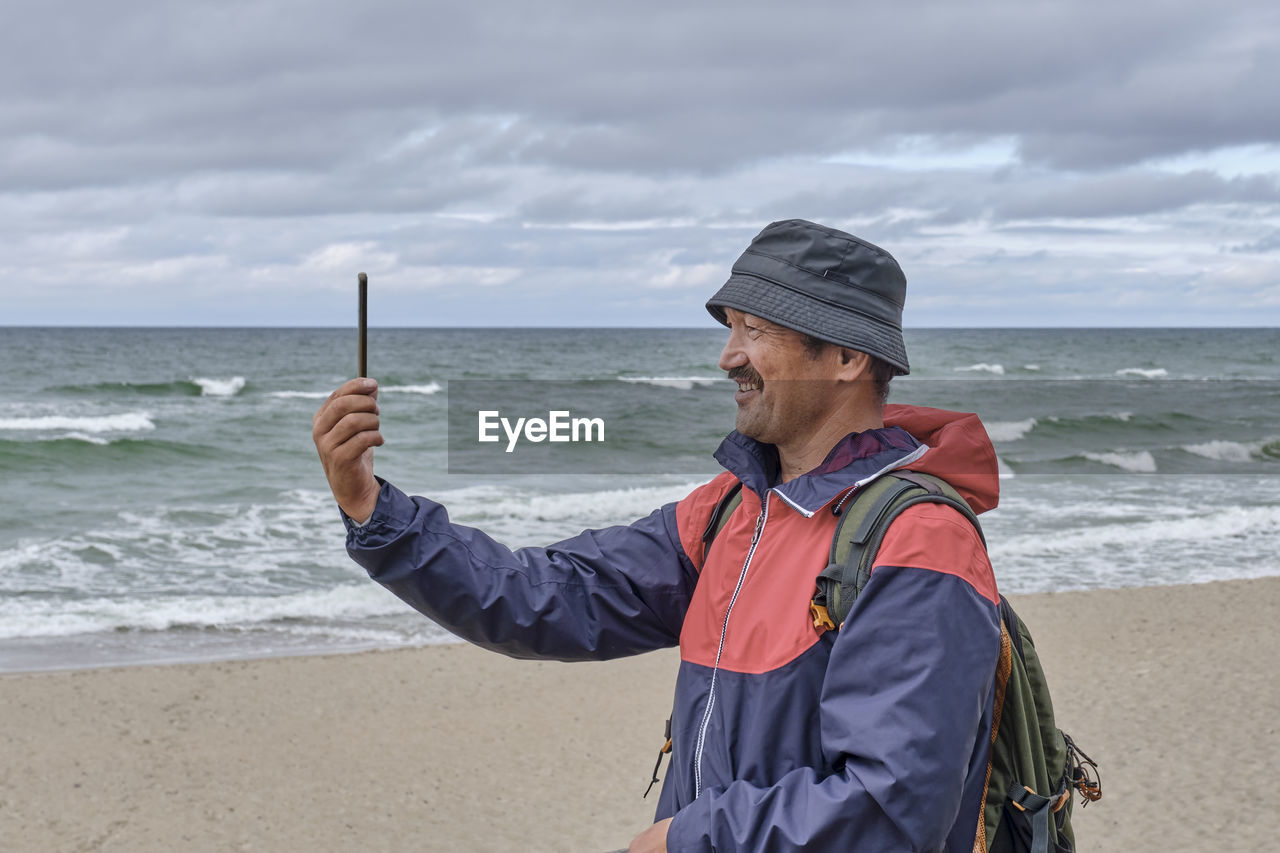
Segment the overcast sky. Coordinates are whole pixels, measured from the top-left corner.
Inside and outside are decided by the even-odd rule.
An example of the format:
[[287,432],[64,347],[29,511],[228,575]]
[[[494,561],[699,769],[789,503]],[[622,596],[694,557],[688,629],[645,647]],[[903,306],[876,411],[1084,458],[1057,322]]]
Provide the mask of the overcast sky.
[[6,0],[0,30],[0,325],[341,325],[353,322],[356,272],[370,275],[374,325],[713,325],[702,306],[751,237],[771,220],[801,216],[850,231],[893,252],[908,275],[907,326],[1104,325],[1280,325],[1280,6],[1258,2],[834,2],[382,2]]

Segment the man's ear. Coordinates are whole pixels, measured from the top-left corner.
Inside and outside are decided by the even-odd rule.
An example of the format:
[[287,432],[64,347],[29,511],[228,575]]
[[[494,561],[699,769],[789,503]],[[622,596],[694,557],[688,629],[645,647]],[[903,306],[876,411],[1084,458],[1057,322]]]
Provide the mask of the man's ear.
[[871,357],[866,353],[845,347],[840,347],[840,368],[839,379],[847,381],[853,381],[870,378]]

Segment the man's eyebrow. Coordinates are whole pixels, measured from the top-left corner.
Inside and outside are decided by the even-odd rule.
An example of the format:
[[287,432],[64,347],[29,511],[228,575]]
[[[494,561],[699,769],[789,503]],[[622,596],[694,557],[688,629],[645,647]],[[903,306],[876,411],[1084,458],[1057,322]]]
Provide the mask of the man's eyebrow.
[[787,327],[773,322],[761,316],[742,311],[735,309],[726,309],[726,318],[732,321],[736,315],[743,322],[749,322],[763,331],[772,332],[789,332],[794,331]]
[[745,315],[753,320],[763,331],[774,332],[795,332],[792,329],[756,315]]

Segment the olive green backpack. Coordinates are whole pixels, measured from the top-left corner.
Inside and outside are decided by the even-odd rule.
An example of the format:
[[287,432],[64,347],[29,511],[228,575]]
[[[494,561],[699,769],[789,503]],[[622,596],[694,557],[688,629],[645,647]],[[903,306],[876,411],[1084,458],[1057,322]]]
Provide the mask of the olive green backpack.
[[[998,663],[986,791],[974,849],[998,853],[1071,853],[1075,850],[1071,821],[1071,791],[1080,792],[1084,804],[1102,797],[1096,765],[1056,726],[1048,685],[1029,631],[1002,595],[998,607],[1001,620],[1001,649]],[[950,505],[969,520],[986,546],[980,523],[966,501],[946,482],[930,475],[901,470],[886,474],[859,489],[847,506],[836,505],[835,512],[840,515],[827,566],[819,575],[810,608],[815,627],[838,631],[870,577],[876,555],[892,521],[909,506],[929,502]],[[740,484],[723,497],[715,509],[702,540],[708,548],[741,500]]]

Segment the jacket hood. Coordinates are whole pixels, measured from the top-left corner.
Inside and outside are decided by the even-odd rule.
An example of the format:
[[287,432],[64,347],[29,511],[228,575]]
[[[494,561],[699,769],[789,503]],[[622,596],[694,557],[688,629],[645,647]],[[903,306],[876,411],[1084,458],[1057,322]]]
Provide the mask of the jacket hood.
[[893,469],[907,467],[930,450],[903,429],[888,426],[847,435],[835,445],[821,464],[812,470],[785,483],[776,483],[779,468],[776,448],[745,436],[735,430],[728,435],[715,453],[715,458],[747,488],[760,496],[771,491],[800,513],[808,517],[852,487],[862,485]]
[[884,427],[848,435],[838,443],[819,467],[784,484],[776,484],[778,464],[775,448],[732,431],[721,444],[714,457],[746,487],[760,496],[771,490],[802,514],[809,516],[854,485],[861,485],[890,470],[901,468],[937,475],[951,484],[978,514],[993,508],[998,504],[999,480],[995,451],[978,415],[916,406],[887,405],[883,411]]
[[883,418],[886,427],[895,426],[902,428],[931,449],[906,467],[944,479],[956,489],[977,514],[997,507],[999,497],[999,475],[995,449],[977,414],[952,412],[935,408],[890,404],[884,407]]

